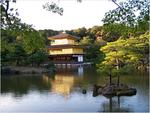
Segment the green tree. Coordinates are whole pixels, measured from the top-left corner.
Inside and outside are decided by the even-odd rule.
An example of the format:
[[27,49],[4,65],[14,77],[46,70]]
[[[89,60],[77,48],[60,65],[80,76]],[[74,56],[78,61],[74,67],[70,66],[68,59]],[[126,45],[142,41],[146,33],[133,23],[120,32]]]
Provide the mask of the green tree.
[[128,0],[124,2],[121,2],[119,5],[121,6],[117,8],[106,13],[105,14],[105,18],[103,20],[104,24],[117,23],[121,23],[129,26],[133,26],[134,27],[136,25],[138,25],[138,21],[142,20],[146,17],[148,17],[149,13],[149,1],[147,0]]
[[91,45],[86,46],[85,50],[85,54],[84,58],[85,56],[85,61],[95,62],[93,63],[95,64],[99,62],[103,61],[103,60],[105,56],[101,51],[99,51],[100,46],[95,44],[91,44]]
[[26,55],[25,51],[22,46],[21,44],[15,44],[15,48],[13,52],[11,54],[11,58],[15,64],[16,65],[20,65],[24,63],[25,61]]
[[135,29],[127,26],[123,24],[112,23],[112,24],[103,25],[103,28],[101,32],[103,39],[108,42],[116,41],[117,40],[121,37],[125,38],[126,39],[130,37],[130,36],[134,36],[135,32],[134,34]]
[[23,44],[25,51],[29,54],[31,54],[37,51],[45,48],[45,38],[40,35],[37,31],[31,29],[31,31],[29,28],[29,31],[25,31],[23,34]]
[[82,45],[91,45],[93,41],[89,36],[85,36],[87,37],[83,37],[83,39],[81,39],[79,43]]
[[[119,75],[122,73],[127,72],[129,73],[130,72],[134,69],[141,69],[141,67],[144,68],[148,65],[148,58],[149,50],[148,52],[149,44],[149,35],[150,34],[146,33],[142,35],[137,37],[131,37],[128,39],[118,39],[117,41],[113,42],[108,42],[106,46],[102,47],[101,50],[106,56],[103,62],[97,65],[98,67],[98,71],[101,71],[102,69],[102,68],[107,71],[110,70],[109,72],[110,72],[117,74],[118,78],[118,85],[119,83],[120,79]],[[109,74],[111,73],[107,73]]]
[[37,65],[40,65],[44,59],[43,58],[48,59],[45,57],[49,57],[45,54],[46,50],[46,40],[47,36],[51,35],[51,33],[56,33],[49,30],[45,33],[36,31],[36,30],[32,28],[32,25],[30,25],[20,22],[22,21],[18,18],[18,14],[17,9],[10,8],[10,2],[16,2],[16,0],[11,1],[7,0],[2,0],[1,2],[0,0],[1,16],[1,57],[2,55],[1,59],[2,65],[13,65],[11,64],[18,65],[27,64],[27,60],[30,58],[32,58],[32,62],[29,63],[32,63],[32,65],[34,61]]
[[39,67],[40,65],[41,64],[45,62],[46,61],[48,61],[48,54],[45,52],[40,50],[38,51],[37,51],[29,56],[28,59],[29,64],[33,63],[31,64],[34,65],[35,65]]
[[11,31],[7,29],[8,30],[1,29],[1,61],[2,65],[8,65],[11,61],[12,63],[11,55],[15,49],[15,44],[14,46],[15,41],[15,37],[12,35]]
[[46,30],[40,30],[38,31],[40,35],[44,38],[45,38],[45,43],[48,47],[50,43],[50,41],[48,39],[48,37],[53,36],[58,34],[59,32],[54,30],[48,29],[44,29]]
[[118,40],[119,37],[126,38],[128,38],[132,36],[137,36],[141,34],[143,34],[149,30],[149,10],[150,2],[147,0],[126,0],[128,1],[124,1],[119,4],[120,7],[117,8],[106,13],[105,12],[105,16],[103,20],[104,23],[103,28],[102,35],[104,40],[109,41],[109,42]]
[[58,13],[59,15],[63,15],[63,8],[57,5],[59,4],[52,2],[50,3],[48,2],[43,5],[43,9],[48,10],[46,11],[50,11],[54,13]]
[[120,39],[114,42],[111,42],[107,43],[107,45],[101,48],[101,51],[105,53],[106,57],[105,56],[105,61],[102,63],[114,66],[116,66],[118,65],[116,59],[117,57],[119,65],[121,67],[125,65],[129,65],[130,64],[138,68],[138,66],[142,65],[140,63],[141,58],[142,59],[145,59],[145,57],[148,61],[147,56],[149,52],[148,49],[149,45],[149,41],[148,43],[149,38],[148,33],[146,33],[138,37],[132,37],[128,39]]
[[100,73],[105,74],[108,76],[109,76],[109,85],[113,84],[112,83],[113,71],[114,67],[111,65],[107,65],[103,63],[96,65],[98,66],[98,70],[96,70]]
[[[124,40],[118,40],[115,42],[110,43],[105,46],[101,48],[101,51],[105,53],[106,57],[105,56],[105,61],[102,62],[103,66],[105,67],[104,69],[108,67],[111,67],[110,71],[111,69],[111,71],[113,70],[114,72],[118,72],[120,68],[120,67],[124,65],[124,57],[126,53],[124,50],[124,49],[121,48],[123,43],[124,43]],[[120,81],[119,74],[117,74],[118,76],[118,82],[117,82],[119,86]],[[111,79],[111,75],[109,72],[110,77]]]
[[85,27],[81,27],[83,28],[79,28],[72,31],[75,33],[72,33],[76,36],[80,37],[81,39],[86,36],[86,31],[87,31]]
[[90,29],[90,33],[94,35],[94,36],[101,35],[100,31],[102,31],[102,26],[94,26]]

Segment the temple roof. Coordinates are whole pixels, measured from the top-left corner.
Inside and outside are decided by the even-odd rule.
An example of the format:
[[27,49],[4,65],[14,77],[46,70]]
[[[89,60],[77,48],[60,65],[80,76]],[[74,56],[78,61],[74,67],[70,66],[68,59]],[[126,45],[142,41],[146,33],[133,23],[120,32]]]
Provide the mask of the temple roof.
[[72,39],[76,40],[80,38],[69,34],[64,33],[60,33],[60,34],[53,36],[47,38],[50,40],[61,39],[65,38]]

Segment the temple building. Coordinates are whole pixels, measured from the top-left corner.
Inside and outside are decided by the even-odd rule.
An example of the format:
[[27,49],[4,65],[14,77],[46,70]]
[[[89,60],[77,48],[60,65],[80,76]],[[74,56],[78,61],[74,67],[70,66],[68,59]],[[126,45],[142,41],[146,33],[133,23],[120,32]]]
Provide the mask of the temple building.
[[83,47],[77,44],[77,40],[79,39],[78,37],[74,36],[64,33],[61,33],[55,36],[48,37],[48,40],[50,40],[50,45],[48,49],[49,53],[49,57],[53,62],[57,64],[58,63],[83,63]]

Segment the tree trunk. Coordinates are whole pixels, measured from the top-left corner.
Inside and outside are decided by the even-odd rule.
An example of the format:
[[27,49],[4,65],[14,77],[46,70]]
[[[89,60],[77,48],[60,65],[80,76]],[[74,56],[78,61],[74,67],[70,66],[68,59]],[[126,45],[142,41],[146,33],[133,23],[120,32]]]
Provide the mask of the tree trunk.
[[33,57],[32,59],[32,68],[33,66]]
[[112,82],[112,76],[113,75],[109,74],[109,83],[111,86]]
[[31,61],[32,59],[31,63],[32,61],[32,68],[34,64],[34,60],[33,56],[36,51],[34,50],[32,53]]
[[120,112],[120,96],[118,96],[118,109]]
[[19,66],[20,64],[19,60],[16,60],[16,65]]
[[120,77],[118,73],[117,78],[117,84],[119,87],[120,81]]
[[112,104],[113,106],[112,101],[112,97],[110,97],[109,100],[109,111],[112,112]]
[[[117,74],[117,83],[118,87],[120,83],[120,77],[118,73]],[[116,67],[118,71],[119,69],[119,62],[117,57],[116,60],[117,66]]]
[[40,67],[40,63],[37,63],[37,66]]

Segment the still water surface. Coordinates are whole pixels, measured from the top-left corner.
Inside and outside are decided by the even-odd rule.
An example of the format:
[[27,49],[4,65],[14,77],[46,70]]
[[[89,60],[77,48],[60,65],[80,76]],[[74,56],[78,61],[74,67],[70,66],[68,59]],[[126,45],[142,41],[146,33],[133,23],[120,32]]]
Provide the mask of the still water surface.
[[[1,83],[0,106],[0,111],[14,111],[21,112],[26,111],[35,112],[39,111],[44,112],[56,111],[71,112],[106,112],[114,111],[137,112],[149,112],[149,75],[141,73],[136,73],[128,75],[121,75],[121,82],[126,84],[137,89],[137,95],[129,97],[127,96],[107,98],[100,95],[93,98],[92,93],[93,85],[97,83],[97,84],[104,85],[110,79],[106,76],[102,75],[96,73],[95,69],[91,68],[84,68],[80,67],[80,68],[70,70],[62,69],[58,70],[54,75],[24,75],[2,76],[1,79]],[[82,93],[83,89],[87,90],[86,95]],[[115,82],[115,77],[114,80]]]

